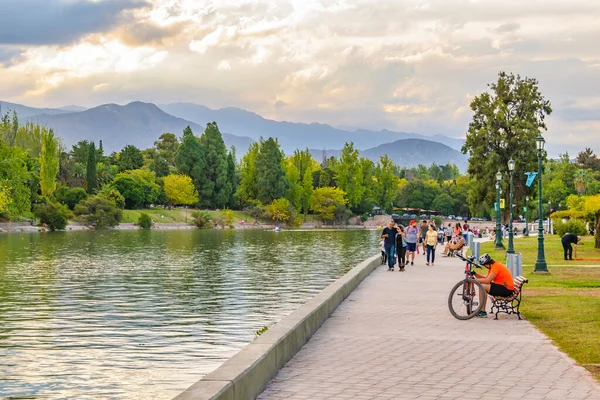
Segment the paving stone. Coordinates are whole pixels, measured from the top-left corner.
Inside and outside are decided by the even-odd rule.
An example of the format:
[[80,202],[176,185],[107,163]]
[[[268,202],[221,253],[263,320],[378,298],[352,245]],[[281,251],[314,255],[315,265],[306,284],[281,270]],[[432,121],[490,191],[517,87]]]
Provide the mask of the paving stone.
[[[497,321],[492,318],[460,321],[450,315],[447,305],[449,291],[463,276],[464,265],[456,258],[440,258],[434,267],[425,267],[423,256],[417,256],[415,266],[409,266],[405,272],[388,272],[383,265],[365,279],[322,326],[313,337],[270,383],[258,399],[318,399],[322,398],[343,399],[452,399],[547,399],[600,400],[600,384],[585,370],[551,344],[550,340],[528,322],[512,316],[505,316]],[[523,302],[527,302],[527,286],[525,286]]]

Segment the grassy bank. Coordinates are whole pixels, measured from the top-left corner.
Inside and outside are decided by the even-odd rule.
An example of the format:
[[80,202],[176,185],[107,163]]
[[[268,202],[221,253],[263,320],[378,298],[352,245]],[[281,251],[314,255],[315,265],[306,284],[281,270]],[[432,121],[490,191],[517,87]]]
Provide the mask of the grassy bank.
[[[530,279],[524,290],[524,299],[521,309],[526,318],[552,339],[558,347],[587,368],[600,380],[600,261],[600,251],[593,247],[593,237],[585,237],[582,245],[578,246],[577,257],[583,259],[575,261],[564,261],[560,238],[556,236],[547,236],[545,242],[545,253],[550,275],[532,274],[537,256],[537,237],[515,239],[515,252],[523,254],[523,275]],[[493,258],[504,261],[504,251],[495,251],[491,242],[482,244],[482,252],[488,252]]]

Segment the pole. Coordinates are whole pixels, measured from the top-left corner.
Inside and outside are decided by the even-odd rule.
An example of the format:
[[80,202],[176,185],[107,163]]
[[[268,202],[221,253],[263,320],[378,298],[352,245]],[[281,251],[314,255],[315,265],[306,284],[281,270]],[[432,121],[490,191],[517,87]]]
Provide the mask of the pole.
[[542,149],[538,149],[538,194],[539,198],[538,213],[538,252],[534,273],[546,274],[549,273],[547,268],[547,264],[545,259],[544,248],[543,219],[543,212],[542,189]]
[[526,237],[530,236],[529,235],[528,216],[528,208],[529,196],[527,196],[526,199],[525,213],[526,227],[524,235]]
[[507,254],[514,254],[513,233],[513,209],[512,205],[513,201],[513,172],[511,169],[510,173],[510,177],[509,200],[509,218],[510,216],[509,224],[509,230],[508,245]]
[[501,211],[500,206],[500,184],[501,183],[497,182],[497,200],[496,221],[496,232],[495,249],[501,249],[503,248],[502,241],[502,234],[500,226],[500,215]]

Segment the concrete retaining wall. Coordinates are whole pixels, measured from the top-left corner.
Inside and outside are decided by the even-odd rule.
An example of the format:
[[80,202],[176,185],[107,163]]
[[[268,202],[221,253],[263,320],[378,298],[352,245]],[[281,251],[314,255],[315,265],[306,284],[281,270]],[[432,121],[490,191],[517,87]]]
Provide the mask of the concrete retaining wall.
[[352,291],[380,264],[380,254],[362,262],[289,315],[273,326],[217,369],[200,380],[178,396],[173,400],[203,400],[207,399],[232,400],[253,399],[261,393],[269,382],[286,363],[294,356]]

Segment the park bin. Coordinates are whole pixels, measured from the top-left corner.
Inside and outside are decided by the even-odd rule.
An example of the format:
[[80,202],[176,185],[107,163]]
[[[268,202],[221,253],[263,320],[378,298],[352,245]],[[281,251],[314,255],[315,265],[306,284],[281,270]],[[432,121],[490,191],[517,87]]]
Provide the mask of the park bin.
[[479,242],[473,242],[473,247],[471,247],[471,253],[476,259],[478,263],[479,258],[481,254],[481,250],[480,247],[481,243]]
[[522,254],[518,253],[513,253],[515,254],[507,254],[507,267],[511,273],[513,277],[521,276],[522,274]]

